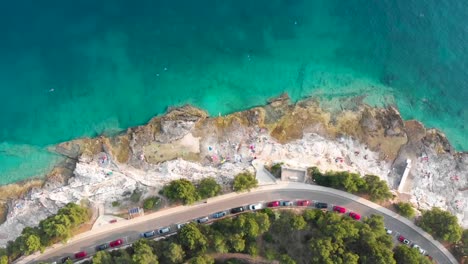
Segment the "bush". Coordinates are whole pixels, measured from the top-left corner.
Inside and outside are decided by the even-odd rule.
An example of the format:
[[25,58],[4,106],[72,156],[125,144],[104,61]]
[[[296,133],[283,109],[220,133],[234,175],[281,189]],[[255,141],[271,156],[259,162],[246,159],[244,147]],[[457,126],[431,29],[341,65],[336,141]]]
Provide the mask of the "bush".
[[238,192],[245,191],[249,191],[249,190],[258,186],[258,182],[254,175],[250,173],[246,172],[237,175],[234,179],[233,187],[234,191]]
[[193,183],[185,179],[180,179],[172,181],[167,185],[163,188],[162,193],[168,198],[173,201],[180,201],[186,204],[191,204],[200,199],[200,197]]
[[411,204],[409,203],[404,202],[400,202],[394,205],[398,213],[399,214],[407,218],[413,218],[415,215],[415,211]]
[[392,198],[392,195],[386,182],[382,180],[377,176],[373,175],[367,175],[362,177],[358,174],[344,171],[338,172],[331,172],[321,173],[317,167],[313,167],[308,170],[312,179],[318,184],[324,186],[342,190],[356,194],[368,194],[370,199],[374,201],[380,201]]
[[430,210],[423,212],[421,219],[417,223],[422,229],[431,234],[434,238],[453,243],[459,241],[462,237],[463,230],[459,224],[457,218],[449,212],[448,212],[436,207],[435,207]]
[[116,207],[120,206],[120,202],[118,201],[113,201],[112,203],[112,207]]
[[143,207],[146,210],[150,210],[152,209],[160,203],[160,198],[155,196],[156,197],[151,197],[144,200]]
[[216,196],[217,195],[221,192],[221,186],[217,183],[215,179],[211,177],[203,179],[198,183],[197,190],[201,198],[204,199]]

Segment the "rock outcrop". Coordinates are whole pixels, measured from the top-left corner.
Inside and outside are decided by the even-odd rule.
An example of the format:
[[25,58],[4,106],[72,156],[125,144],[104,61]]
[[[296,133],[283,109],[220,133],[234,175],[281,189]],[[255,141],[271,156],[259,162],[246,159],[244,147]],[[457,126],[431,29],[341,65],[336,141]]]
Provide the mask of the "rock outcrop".
[[253,171],[251,161],[257,158],[267,162],[283,161],[298,167],[317,166],[323,169],[356,171],[362,174],[375,174],[388,181],[391,187],[398,188],[407,158],[414,161],[406,189],[413,202],[422,209],[438,206],[457,214],[464,227],[468,226],[468,213],[466,209],[466,195],[468,163],[467,153],[456,153],[444,135],[437,130],[427,129],[418,121],[404,121],[395,107],[374,108],[362,103],[362,97],[343,100],[333,107],[326,106],[314,97],[292,104],[286,93],[269,101],[267,105],[219,117],[209,117],[206,112],[192,106],[170,108],[165,115],[154,117],[145,125],[130,128],[113,137],[82,138],[59,144],[53,150],[67,158],[51,172],[42,188],[34,188],[21,199],[11,200],[6,222],[0,226],[0,246],[17,236],[23,227],[37,225],[40,220],[55,212],[67,202],[78,202],[85,199],[95,204],[109,204],[113,201],[125,199],[136,189],[156,190],[171,180],[182,178],[197,180],[210,175],[227,186],[235,175],[245,170]]

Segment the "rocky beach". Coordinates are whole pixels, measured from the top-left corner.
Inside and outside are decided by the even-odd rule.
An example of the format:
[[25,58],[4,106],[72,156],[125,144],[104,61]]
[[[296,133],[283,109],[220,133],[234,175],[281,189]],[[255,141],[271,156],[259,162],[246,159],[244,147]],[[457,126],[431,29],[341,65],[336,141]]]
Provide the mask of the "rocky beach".
[[[144,197],[156,195],[163,185],[174,179],[186,178],[193,181],[206,177],[213,177],[225,186],[229,185],[234,176],[243,171],[254,172],[262,166],[282,162],[288,167],[304,169],[315,165],[322,170],[342,170],[377,175],[388,182],[398,201],[410,201],[417,209],[426,209],[436,206],[455,214],[464,228],[468,228],[468,153],[455,151],[443,134],[437,130],[425,128],[420,122],[414,120],[404,121],[396,107],[376,108],[364,104],[361,97],[342,99],[332,107],[315,98],[309,98],[292,104],[287,94],[272,99],[265,105],[223,116],[211,117],[204,111],[188,105],[169,109],[165,115],[154,117],[146,125],[130,128],[115,136],[77,139],[54,146],[51,150],[67,158],[50,172],[44,181],[34,182],[20,190],[18,185],[4,186],[2,190],[6,211],[5,222],[0,225],[0,245],[5,246],[8,240],[16,238],[24,227],[37,225],[39,221],[52,214],[67,203],[87,201],[95,208],[98,216],[115,215],[118,210],[111,203],[120,200],[122,208],[131,205],[125,203],[136,189]],[[260,184],[274,184],[276,178],[258,178]],[[405,182],[401,181],[409,159],[411,166]],[[8,193],[8,188],[17,190]]]

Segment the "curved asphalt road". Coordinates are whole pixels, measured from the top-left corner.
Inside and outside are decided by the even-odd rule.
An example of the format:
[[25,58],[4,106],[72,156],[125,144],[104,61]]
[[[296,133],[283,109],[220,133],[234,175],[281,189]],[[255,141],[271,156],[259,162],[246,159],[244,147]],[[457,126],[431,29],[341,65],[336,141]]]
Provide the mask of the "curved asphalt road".
[[324,187],[301,184],[278,184],[247,193],[237,194],[230,194],[210,199],[207,203],[203,203],[188,207],[182,206],[165,210],[152,214],[137,218],[131,221],[122,221],[97,231],[91,231],[89,234],[85,233],[74,238],[67,244],[53,249],[47,250],[44,254],[26,258],[16,263],[37,263],[41,261],[53,262],[65,256],[70,256],[79,251],[85,250],[90,254],[94,254],[96,245],[123,238],[128,244],[139,238],[140,233],[171,225],[172,230],[177,230],[174,224],[184,222],[212,214],[219,211],[227,210],[233,207],[241,206],[259,202],[266,202],[276,200],[287,200],[306,199],[329,203],[329,209],[333,205],[341,205],[352,211],[358,212],[363,216],[374,214],[382,215],[385,220],[386,227],[394,231],[393,237],[400,234],[423,248],[439,263],[457,263],[447,250],[439,249],[440,245],[427,234],[419,231],[406,220],[397,217],[386,209],[361,198],[347,193]]

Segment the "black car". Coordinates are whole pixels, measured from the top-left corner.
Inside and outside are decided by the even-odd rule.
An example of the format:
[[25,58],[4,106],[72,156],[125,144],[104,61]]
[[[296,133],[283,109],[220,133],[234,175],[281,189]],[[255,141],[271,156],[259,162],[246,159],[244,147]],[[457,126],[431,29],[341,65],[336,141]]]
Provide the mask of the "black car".
[[105,244],[98,245],[96,248],[97,251],[105,250],[109,248],[109,246],[106,242]]
[[233,214],[240,213],[244,211],[244,207],[235,207],[237,208],[233,208],[229,211]]
[[328,204],[326,203],[321,202],[317,202],[316,204],[315,202],[315,207],[321,209],[328,208]]
[[71,260],[71,257],[67,256],[68,257],[65,257],[61,259],[61,263],[64,263],[68,261],[69,260]]

